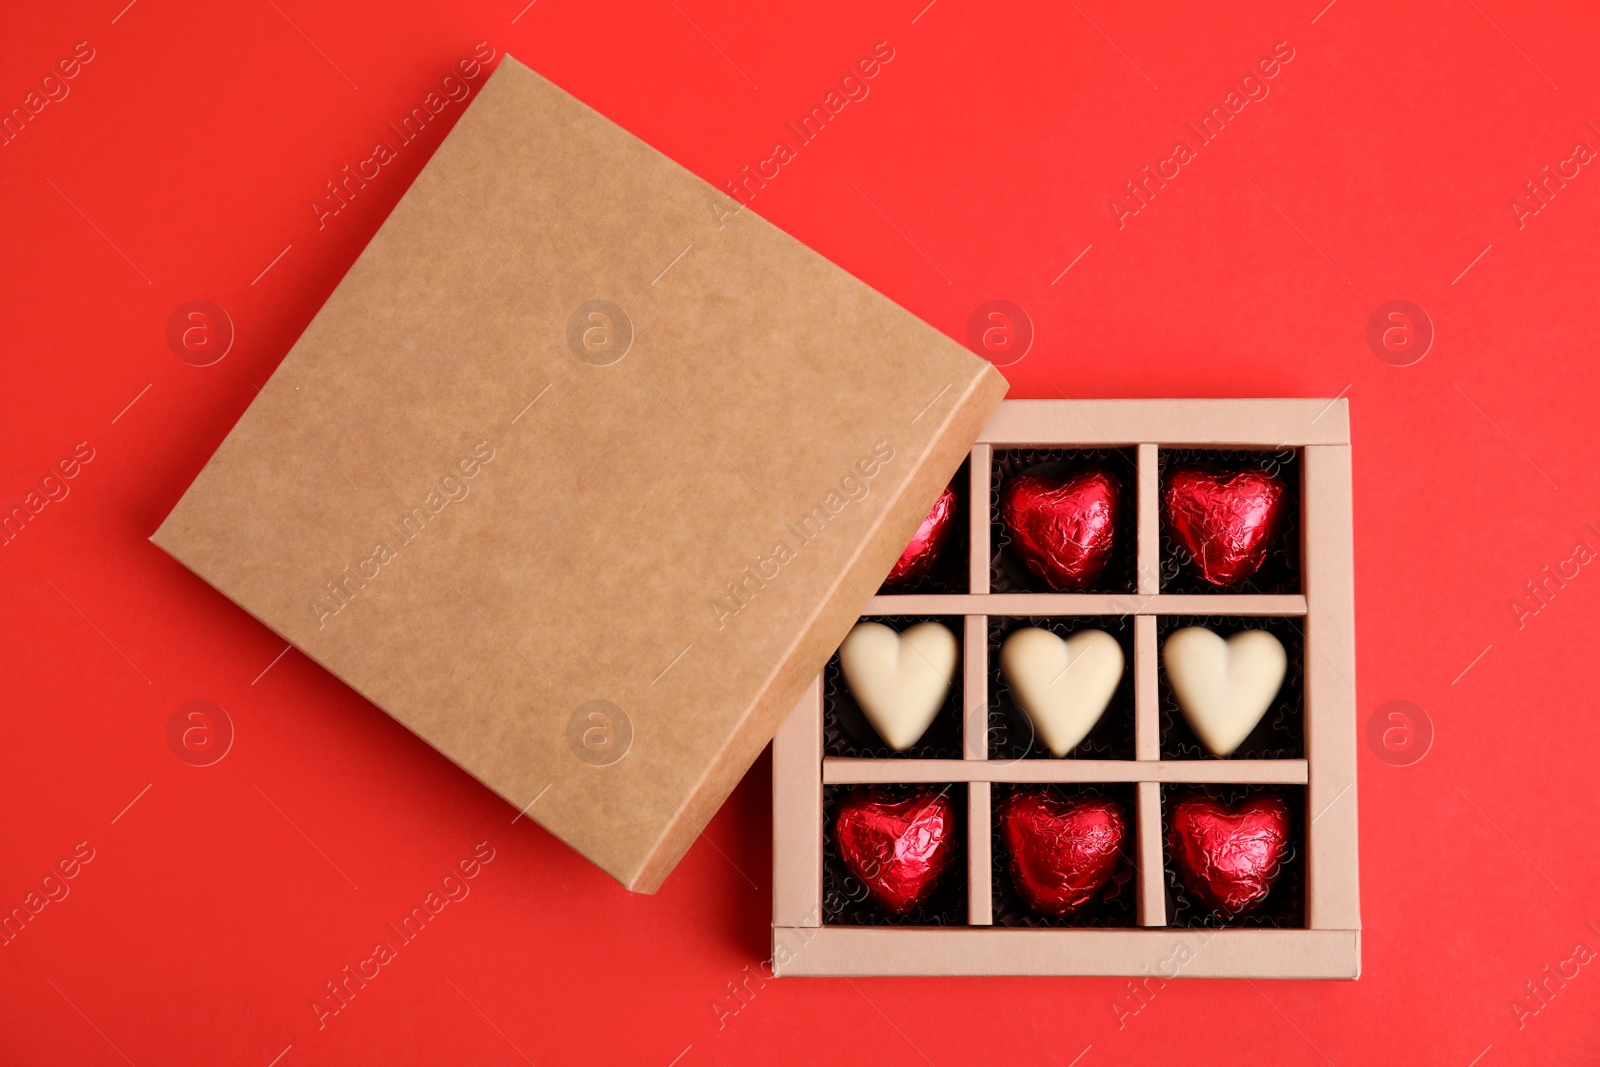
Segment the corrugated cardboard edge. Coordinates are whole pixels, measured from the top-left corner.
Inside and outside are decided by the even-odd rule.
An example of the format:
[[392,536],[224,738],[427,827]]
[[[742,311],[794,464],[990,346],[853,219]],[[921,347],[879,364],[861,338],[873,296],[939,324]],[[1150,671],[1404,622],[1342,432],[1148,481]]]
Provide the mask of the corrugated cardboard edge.
[[[984,367],[956,398],[925,455],[877,523],[862,540],[857,553],[779,663],[727,743],[694,786],[689,804],[678,810],[636,871],[619,878],[629,890],[645,893],[655,892],[704,828],[721,803],[769,741],[858,618],[932,504],[966,458],[973,441],[998,410],[1009,386],[1005,378],[991,367]],[[898,529],[905,536],[889,536]]]

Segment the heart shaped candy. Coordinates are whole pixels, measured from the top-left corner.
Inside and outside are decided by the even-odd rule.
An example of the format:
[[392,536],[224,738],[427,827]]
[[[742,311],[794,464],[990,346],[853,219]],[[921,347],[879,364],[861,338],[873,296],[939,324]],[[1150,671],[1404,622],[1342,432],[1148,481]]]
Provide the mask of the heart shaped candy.
[[905,586],[917,581],[928,573],[955,532],[955,516],[957,500],[954,490],[946,486],[885,580],[883,585],[891,587]]
[[1114,533],[1120,505],[1117,483],[1103,471],[1088,471],[1061,480],[1025,474],[1008,480],[1002,493],[1001,516],[1010,533],[1013,549],[1029,571],[1058,591],[1079,590],[1093,585],[1112,557]]
[[1191,555],[1190,568],[1208,583],[1222,588],[1253,575],[1263,567],[1283,525],[1286,489],[1282,479],[1265,471],[1253,469],[1229,473],[1220,473],[1197,470],[1178,470],[1169,477],[1164,497],[1167,520],[1174,537]]
[[860,622],[851,631],[838,650],[841,669],[852,695],[878,734],[894,751],[904,751],[918,742],[943,706],[958,664],[960,648],[951,630],[938,622],[923,622],[900,633],[878,622]]
[[1120,644],[1104,630],[1081,630],[1064,640],[1046,629],[1026,627],[1007,636],[1000,653],[1001,672],[1018,706],[1027,714],[1037,734],[1054,756],[1061,757],[1078,745],[1100,719],[1117,688],[1124,670],[1124,656]]
[[1273,794],[1256,794],[1240,804],[1229,806],[1214,798],[1201,795],[1187,797],[1174,804],[1169,825],[1168,848],[1175,870],[1184,886],[1205,903],[1229,915],[1236,916],[1263,901],[1280,873],[1289,837],[1289,809],[1282,798]]
[[1161,651],[1166,674],[1184,717],[1199,740],[1213,755],[1230,756],[1255,728],[1279,692],[1287,670],[1287,656],[1281,642],[1269,632],[1258,630],[1240,631],[1225,640],[1204,627],[1185,627],[1169,635]]
[[1064,915],[1092,900],[1123,864],[1123,850],[1127,837],[1127,820],[1119,804],[1102,797],[1065,798],[1053,791],[1035,789],[1015,792],[1004,799],[999,809],[1000,833],[1009,861],[1012,882],[1024,902],[1035,911],[1048,915]]
[[926,900],[953,859],[951,836],[953,832],[950,802],[944,793],[926,789],[897,800],[878,790],[851,793],[841,802],[835,822],[835,834],[841,858],[849,872],[863,884],[872,900],[882,909],[897,916],[912,911]]

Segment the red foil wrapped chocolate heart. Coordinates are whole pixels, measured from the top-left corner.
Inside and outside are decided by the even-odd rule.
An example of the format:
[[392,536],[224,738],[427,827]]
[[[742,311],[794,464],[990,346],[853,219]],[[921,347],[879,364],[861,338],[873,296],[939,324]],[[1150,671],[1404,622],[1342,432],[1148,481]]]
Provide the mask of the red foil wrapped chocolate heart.
[[1091,901],[1123,864],[1123,850],[1127,837],[1127,820],[1119,804],[1102,797],[1065,798],[1051,790],[1029,790],[1013,793],[1004,800],[999,811],[1000,833],[1008,857],[1012,882],[1023,901],[1037,913],[1056,916],[1064,915]]
[[1112,555],[1114,533],[1120,509],[1118,483],[1103,471],[1091,471],[1060,479],[1023,474],[1008,481],[1001,495],[1001,517],[1010,534],[1013,549],[1029,571],[1058,591],[1080,590],[1092,585],[1103,572]]
[[1172,862],[1183,885],[1204,903],[1233,917],[1259,904],[1266,897],[1279,874],[1288,843],[1290,814],[1286,803],[1278,795],[1263,793],[1231,806],[1209,796],[1191,796],[1177,802],[1172,810],[1167,843]]
[[887,586],[903,586],[917,581],[929,572],[954,533],[957,499],[953,489],[946,487],[883,583]]
[[879,790],[852,793],[840,803],[835,824],[835,834],[843,864],[866,888],[871,899],[886,912],[902,916],[924,903],[953,859],[951,803],[943,792],[923,790],[895,799]]
[[1286,489],[1283,480],[1265,471],[1255,469],[1226,473],[1182,469],[1170,475],[1164,497],[1168,525],[1176,539],[1191,554],[1193,571],[1212,585],[1225,587],[1255,574],[1265,563],[1283,526]]

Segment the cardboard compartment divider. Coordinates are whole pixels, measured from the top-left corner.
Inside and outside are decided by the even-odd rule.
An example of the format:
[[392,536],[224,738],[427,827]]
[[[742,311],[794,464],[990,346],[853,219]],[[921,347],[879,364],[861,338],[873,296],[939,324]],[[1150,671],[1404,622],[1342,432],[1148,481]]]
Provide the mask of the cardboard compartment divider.
[[1134,659],[1133,665],[1135,690],[1135,736],[1136,758],[1141,761],[1158,760],[1160,755],[1158,688],[1158,652],[1156,642],[1156,618],[1142,615],[1135,618]]
[[1138,446],[1136,499],[1138,539],[1137,554],[1137,592],[1142,597],[1159,593],[1160,549],[1159,536],[1159,490],[1158,450],[1155,444],[1142,443]]
[[1166,925],[1164,851],[1161,831],[1160,786],[1155,782],[1140,782],[1137,787],[1138,821],[1137,843],[1139,891],[1139,925],[1147,927],[1160,927]]
[[990,538],[990,509],[993,450],[990,446],[979,444],[970,452],[968,506],[970,530],[969,592],[973,594],[987,594],[990,589],[990,561],[992,552]]
[[1309,780],[1306,759],[1259,760],[1103,760],[1075,759],[985,760],[891,759],[825,757],[822,762],[822,784],[885,784],[962,781],[1042,783],[1140,782],[1272,784],[1303,785]]
[[965,760],[984,760],[987,755],[988,721],[988,650],[985,618],[981,616],[966,616],[963,620],[963,654],[964,658],[963,691],[965,710],[963,729],[963,746]]
[[1307,611],[1306,597],[1299,595],[1238,594],[1217,596],[1176,594],[1145,595],[1131,594],[1011,593],[1003,594],[914,594],[874,596],[865,614],[874,615],[955,615],[982,614],[988,616],[1192,615],[1303,616]]
[[985,781],[968,782],[968,893],[969,925],[983,926],[992,924],[992,869],[991,784]]

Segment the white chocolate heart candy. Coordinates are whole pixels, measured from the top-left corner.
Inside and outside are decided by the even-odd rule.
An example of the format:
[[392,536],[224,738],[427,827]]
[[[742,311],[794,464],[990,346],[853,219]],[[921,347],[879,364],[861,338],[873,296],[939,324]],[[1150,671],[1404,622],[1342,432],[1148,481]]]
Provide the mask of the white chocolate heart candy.
[[1288,659],[1282,644],[1270,633],[1256,629],[1238,632],[1225,640],[1205,627],[1185,627],[1168,636],[1162,652],[1166,673],[1187,722],[1206,749],[1217,756],[1230,756],[1255,728],[1276,697],[1284,681]]
[[938,622],[923,622],[900,633],[881,623],[861,622],[852,629],[839,649],[840,666],[852,695],[878,734],[894,751],[904,751],[917,743],[942,708],[959,662],[959,647],[953,632]]
[[1061,757],[1078,745],[1100,719],[1117,688],[1125,668],[1122,646],[1108,633],[1095,629],[1079,631],[1064,640],[1048,630],[1031,627],[1015,631],[1004,641],[1000,656],[1001,672],[1017,704],[1028,715],[1038,735],[1054,756]]

